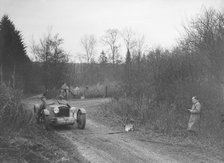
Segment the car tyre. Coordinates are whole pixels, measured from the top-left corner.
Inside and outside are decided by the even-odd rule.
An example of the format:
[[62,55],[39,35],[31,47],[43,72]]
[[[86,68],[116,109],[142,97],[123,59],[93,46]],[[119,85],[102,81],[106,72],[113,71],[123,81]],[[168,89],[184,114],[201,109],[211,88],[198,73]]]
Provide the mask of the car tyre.
[[79,129],[84,129],[86,124],[86,114],[81,113],[81,111],[78,111],[77,116],[77,125]]

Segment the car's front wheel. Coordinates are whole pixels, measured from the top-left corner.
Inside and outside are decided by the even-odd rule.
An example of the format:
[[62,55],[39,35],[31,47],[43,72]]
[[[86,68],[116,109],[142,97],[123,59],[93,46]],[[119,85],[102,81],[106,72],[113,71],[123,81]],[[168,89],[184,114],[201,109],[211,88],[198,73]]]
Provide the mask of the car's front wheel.
[[79,129],[84,129],[86,124],[86,114],[84,114],[80,111],[78,111],[77,116],[77,125]]

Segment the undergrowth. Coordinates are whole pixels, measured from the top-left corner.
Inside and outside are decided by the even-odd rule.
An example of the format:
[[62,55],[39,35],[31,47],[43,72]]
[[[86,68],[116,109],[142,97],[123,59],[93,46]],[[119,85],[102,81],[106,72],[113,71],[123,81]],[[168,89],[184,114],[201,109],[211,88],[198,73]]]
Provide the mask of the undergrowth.
[[0,86],[0,126],[1,130],[0,132],[0,136],[5,136],[9,137],[14,136],[16,132],[17,134],[25,128],[32,123],[32,117],[33,119],[32,112],[24,108],[26,107],[21,103],[22,93],[21,91],[10,88],[3,84],[1,85]]

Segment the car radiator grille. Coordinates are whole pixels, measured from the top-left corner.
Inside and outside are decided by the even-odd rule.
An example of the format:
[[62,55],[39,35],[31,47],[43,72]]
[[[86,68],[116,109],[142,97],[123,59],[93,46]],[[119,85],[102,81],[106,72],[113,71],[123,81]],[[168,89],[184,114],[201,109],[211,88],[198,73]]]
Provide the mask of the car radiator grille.
[[59,107],[59,113],[56,115],[59,117],[69,117],[69,108],[67,107]]

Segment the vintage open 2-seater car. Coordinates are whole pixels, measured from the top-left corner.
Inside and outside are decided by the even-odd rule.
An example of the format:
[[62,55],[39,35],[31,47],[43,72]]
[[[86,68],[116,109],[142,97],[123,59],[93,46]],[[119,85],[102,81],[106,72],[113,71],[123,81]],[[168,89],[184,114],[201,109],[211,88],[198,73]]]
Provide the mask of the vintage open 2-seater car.
[[83,108],[79,108],[70,106],[66,101],[58,101],[56,102],[51,102],[51,103],[46,105],[46,107],[43,111],[41,119],[42,120],[38,119],[38,111],[40,108],[40,104],[35,104],[34,107],[34,114],[37,121],[37,122],[40,121],[39,123],[41,123],[44,129],[48,130],[51,129],[52,126],[67,125],[73,125],[76,123],[78,128],[80,129],[84,129],[86,124],[86,110]]

